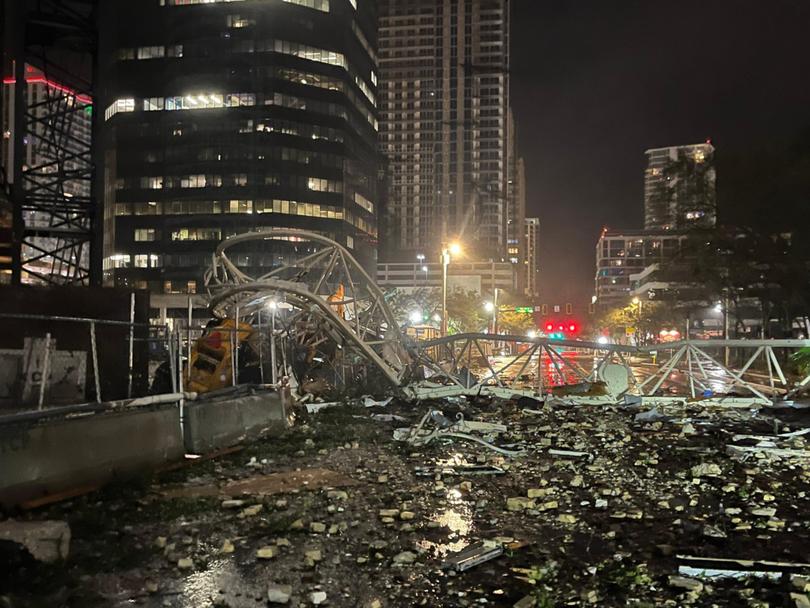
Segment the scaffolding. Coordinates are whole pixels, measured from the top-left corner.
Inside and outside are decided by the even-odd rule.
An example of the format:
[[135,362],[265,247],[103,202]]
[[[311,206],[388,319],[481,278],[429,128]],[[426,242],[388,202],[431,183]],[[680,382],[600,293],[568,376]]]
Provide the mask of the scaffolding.
[[3,104],[9,107],[0,108],[4,121],[3,187],[12,209],[10,254],[11,282],[17,284],[88,285],[101,283],[101,215],[94,189],[94,153],[92,144],[97,118],[93,110],[93,84],[97,53],[96,0],[4,0],[2,4],[3,40]]

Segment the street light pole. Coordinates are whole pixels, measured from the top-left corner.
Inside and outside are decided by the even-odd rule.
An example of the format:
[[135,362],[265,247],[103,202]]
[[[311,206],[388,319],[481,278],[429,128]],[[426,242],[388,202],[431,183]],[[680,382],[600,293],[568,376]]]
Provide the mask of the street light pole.
[[447,320],[447,281],[448,267],[450,259],[450,253],[447,244],[443,242],[442,247],[442,311],[441,330],[441,334],[444,338],[447,334],[448,325]]
[[494,287],[494,300],[493,305],[494,303],[493,322],[493,334],[497,336],[498,332],[498,314],[499,310],[498,297],[499,288]]
[[638,297],[633,297],[633,303],[638,305],[637,319],[636,328],[636,344],[638,347],[641,343],[641,330],[642,304],[642,300]]

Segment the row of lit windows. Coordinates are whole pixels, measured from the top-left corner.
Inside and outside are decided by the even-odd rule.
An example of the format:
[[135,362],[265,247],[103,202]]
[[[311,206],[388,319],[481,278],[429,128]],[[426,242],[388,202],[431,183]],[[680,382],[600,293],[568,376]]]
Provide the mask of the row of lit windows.
[[[137,104],[146,111],[205,109],[255,105],[255,94],[232,94],[224,95],[212,93],[170,97],[165,98],[161,97],[143,99],[142,103]],[[309,99],[302,97],[280,93],[276,93],[265,100],[265,105],[272,105],[301,110],[306,110],[339,117],[345,120],[349,119],[344,107],[338,104]],[[105,120],[109,120],[119,112],[134,112],[136,108],[136,100],[132,98],[118,99],[110,105],[105,113]],[[372,113],[367,110],[360,105],[356,104],[358,109],[367,119],[374,128],[378,129],[378,124]],[[354,102],[357,98],[349,91],[348,95]]]
[[157,58],[172,57],[183,57],[183,45],[177,44],[178,45],[158,46],[148,46],[123,48],[119,49],[119,60],[141,60]]
[[344,135],[339,129],[313,124],[273,118],[268,118],[256,122],[255,130],[261,132],[263,131],[303,137],[315,140],[324,140],[339,143],[344,143]]
[[[180,6],[204,4],[212,4],[228,2],[237,2],[243,0],[160,0],[160,6]],[[330,12],[330,6],[329,0],[282,0],[283,2],[302,6],[325,12]],[[356,0],[350,0],[354,6]]]
[[373,223],[357,215],[332,206],[288,200],[276,199],[272,200],[239,200],[206,202],[192,201],[175,201],[167,203],[150,202],[146,204],[138,203],[116,203],[115,208],[115,216],[144,215],[152,215],[220,213],[252,214],[275,213],[329,219],[344,220],[364,232],[377,237],[377,228]]
[[[268,160],[290,162],[307,165],[335,168],[339,169],[343,167],[343,157],[336,154],[317,152],[297,148],[281,147],[274,146],[268,149],[261,149],[247,148],[240,146],[225,149],[209,147],[196,149],[196,159],[200,161]],[[164,157],[176,160],[189,159],[190,153],[186,148],[168,149],[165,155],[163,150],[149,151],[144,155],[146,162],[160,162]]]
[[222,230],[219,228],[198,228],[179,228],[172,231],[171,236],[171,241],[219,241],[222,237]]
[[[248,174],[241,173],[224,176],[219,175],[201,174],[178,176],[152,176],[136,178],[119,178],[116,183],[116,188],[120,190],[135,187],[154,190],[165,189],[190,189],[229,186],[236,186],[243,187],[249,185]],[[296,188],[320,192],[339,193],[343,192],[343,182],[339,180],[295,175],[266,173],[262,175],[264,185],[285,185]]]
[[134,261],[134,267],[141,268],[161,268],[163,265],[163,256],[156,254],[138,254],[134,255],[124,254],[115,254],[104,259],[103,264],[103,271],[121,268],[129,268],[133,266]]
[[[192,201],[181,201],[138,203],[116,203],[115,216],[146,215],[175,215],[275,213],[342,220],[344,216],[343,208],[320,204],[278,199],[270,200]],[[153,229],[136,229],[135,240],[156,240],[160,234]]]
[[105,121],[110,119],[116,114],[122,112],[133,112],[137,109],[147,111],[180,110],[248,106],[255,105],[255,95],[248,93],[233,93],[229,94],[209,93],[179,96],[146,98],[137,104],[134,98],[118,99],[109,106],[105,112]]

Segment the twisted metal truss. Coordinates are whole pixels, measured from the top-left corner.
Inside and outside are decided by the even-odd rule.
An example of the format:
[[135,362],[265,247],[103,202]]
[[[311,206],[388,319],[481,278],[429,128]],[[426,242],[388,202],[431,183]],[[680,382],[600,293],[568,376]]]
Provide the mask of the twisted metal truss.
[[[609,365],[621,366],[627,373],[627,394],[654,399],[666,388],[671,396],[673,390],[684,399],[694,399],[706,394],[716,395],[741,393],[752,403],[766,405],[778,399],[788,399],[810,386],[810,375],[791,385],[784,372],[777,353],[784,355],[798,349],[810,347],[810,340],[694,340],[648,346],[635,346],[504,335],[476,334],[458,334],[420,343],[419,363],[445,381],[440,388],[421,390],[417,387],[411,391],[417,396],[437,396],[489,394],[507,397],[513,395],[541,396],[552,387],[596,382],[603,379],[599,373]],[[746,362],[738,368],[722,363],[720,352],[727,349],[734,359]],[[494,365],[491,358],[500,348],[510,352]],[[721,404],[733,403],[733,398],[719,397],[715,400]],[[757,372],[752,368],[758,360],[761,364]]]
[[[266,230],[238,235],[225,240],[216,248],[206,280],[212,313],[219,318],[255,319],[257,314],[268,310],[269,302],[283,302],[292,307],[292,314],[285,319],[287,338],[301,348],[316,348],[328,342],[357,354],[365,364],[370,364],[383,374],[392,388],[398,388],[408,380],[412,357],[398,324],[380,289],[347,249],[330,239],[315,233],[296,229],[272,228]],[[236,246],[268,240],[291,240],[315,252],[259,276],[251,276],[238,267],[228,254]]]

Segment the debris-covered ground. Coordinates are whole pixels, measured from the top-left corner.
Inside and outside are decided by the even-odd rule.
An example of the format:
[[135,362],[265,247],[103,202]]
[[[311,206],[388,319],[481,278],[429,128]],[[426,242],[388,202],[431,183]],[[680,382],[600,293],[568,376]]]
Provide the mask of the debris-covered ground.
[[[273,604],[344,606],[809,606],[803,563],[810,562],[808,483],[810,460],[805,460],[805,435],[775,437],[806,426],[794,410],[789,421],[777,412],[691,408],[685,411],[656,410],[636,418],[640,411],[613,407],[550,407],[532,401],[390,403],[387,407],[339,406],[299,416],[295,426],[279,438],[267,438],[237,451],[20,516],[24,520],[66,520],[71,529],[68,561],[45,566],[22,552],[0,554],[12,562],[0,570],[0,607],[53,606],[253,607]],[[472,440],[438,438],[421,447],[392,439],[395,428],[416,425],[430,408],[440,409],[450,421],[461,411],[466,419],[505,424],[509,431],[482,439],[526,453],[510,458]],[[483,539],[500,554],[461,573],[441,568],[451,554]],[[779,562],[775,564],[704,563],[686,557]]]

